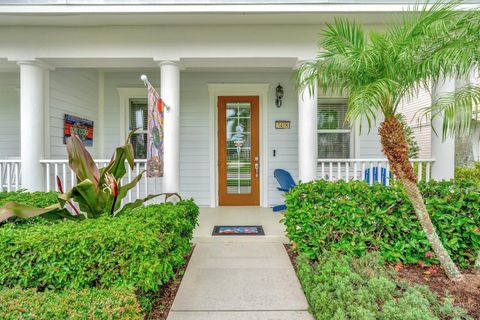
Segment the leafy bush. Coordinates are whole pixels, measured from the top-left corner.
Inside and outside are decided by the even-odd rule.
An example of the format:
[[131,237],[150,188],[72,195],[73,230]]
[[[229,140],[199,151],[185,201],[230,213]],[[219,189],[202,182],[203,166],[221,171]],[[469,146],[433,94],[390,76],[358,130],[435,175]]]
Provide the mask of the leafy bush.
[[[286,195],[287,212],[284,219],[288,236],[295,244],[300,252],[305,254],[311,259],[316,259],[324,251],[340,252],[359,257],[369,251],[378,250],[383,258],[391,262],[416,263],[420,262],[431,263],[437,262],[410,203],[399,186],[386,187],[378,184],[371,186],[364,182],[357,181],[332,183],[322,180],[299,185]],[[420,183],[420,187],[433,222],[444,245],[456,262],[465,267],[473,264],[480,248],[480,191],[479,186],[467,181],[449,182]]]
[[[57,203],[58,193],[54,192],[27,192],[23,190],[11,192],[0,192],[0,207],[12,201],[22,205],[30,206],[38,208],[46,207]],[[41,222],[45,222],[47,220],[36,217],[29,219],[24,219],[13,217],[8,220],[8,223],[21,224],[29,224]],[[0,226],[2,223],[0,221]]]
[[38,292],[34,289],[26,289],[14,288],[10,289],[0,290],[0,318],[5,320],[28,319],[46,320],[55,319],[139,319],[143,318],[139,304],[133,291],[125,288],[118,288],[106,290],[99,289],[67,290],[58,292],[52,291]]
[[69,289],[125,287],[133,287],[140,293],[157,290],[174,276],[175,269],[185,262],[184,258],[190,249],[190,242],[194,228],[197,224],[198,208],[192,201],[182,201],[174,205],[170,203],[158,205],[154,205],[128,210],[117,217],[112,217],[106,214],[97,219],[89,219],[78,222],[68,221],[51,225],[33,225],[27,228],[17,228],[6,225],[0,229],[0,287],[15,287],[60,290]]
[[475,162],[475,167],[473,168],[461,167],[457,167],[455,170],[455,179],[460,180],[471,180],[476,182],[480,184],[480,162]]
[[381,266],[378,255],[370,253],[360,258],[355,258],[326,252],[314,263],[305,256],[298,256],[297,261],[298,275],[310,306],[310,310],[317,320],[344,319],[369,319],[400,320],[469,319],[462,309],[453,307],[449,300],[439,301],[436,296],[427,287],[419,286],[411,286],[395,279],[393,272]]
[[56,203],[57,201],[58,193],[54,192],[27,192],[24,190],[18,190],[20,191],[8,192],[0,192],[0,206],[2,206],[10,201],[14,201],[20,204],[27,205],[39,208],[48,206]]

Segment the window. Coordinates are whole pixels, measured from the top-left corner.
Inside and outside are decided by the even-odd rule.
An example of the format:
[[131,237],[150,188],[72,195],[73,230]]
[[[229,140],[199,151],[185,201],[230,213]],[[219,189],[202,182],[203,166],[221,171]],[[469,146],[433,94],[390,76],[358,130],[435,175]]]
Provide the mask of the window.
[[147,99],[130,99],[129,104],[129,126],[130,130],[137,128],[139,129],[133,134],[131,138],[131,142],[133,146],[135,159],[145,159],[147,155],[147,148],[146,150],[147,142],[147,118],[148,106]]
[[345,100],[335,100],[319,99],[318,102],[317,120],[318,138],[318,159],[330,159],[334,158],[339,159],[350,158],[351,148],[351,139],[352,133],[349,124],[345,121],[345,117],[347,110],[347,105]]

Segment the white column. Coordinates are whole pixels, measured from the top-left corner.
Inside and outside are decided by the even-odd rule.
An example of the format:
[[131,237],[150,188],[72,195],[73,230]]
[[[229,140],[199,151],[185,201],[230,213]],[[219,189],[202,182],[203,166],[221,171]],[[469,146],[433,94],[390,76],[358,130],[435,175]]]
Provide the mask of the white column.
[[164,165],[163,192],[170,193],[179,192],[179,182],[180,178],[179,163],[180,159],[179,155],[180,141],[180,69],[177,63],[169,61],[159,62],[161,76],[160,83],[161,87],[160,94],[164,102],[169,108],[165,110],[164,119]]
[[22,188],[32,191],[41,191],[45,189],[45,175],[42,164],[40,162],[44,155],[45,142],[44,105],[45,97],[44,82],[46,70],[44,66],[34,61],[22,61],[17,63],[20,67],[20,117],[21,121],[20,125],[21,149],[21,170]]
[[[432,179],[437,180],[448,180],[454,178],[455,162],[455,138],[447,135],[444,141],[442,137],[443,133],[442,128],[443,118],[441,115],[437,115],[432,121],[432,126],[433,128],[431,136],[431,151],[432,157],[435,161],[432,166]],[[455,79],[451,77],[445,77],[447,78],[440,79],[433,89],[432,102],[436,101],[443,96],[455,91]]]
[[314,181],[317,177],[317,162],[318,158],[317,131],[317,90],[311,95],[308,89],[306,89],[298,93],[298,153],[299,179],[303,182]]

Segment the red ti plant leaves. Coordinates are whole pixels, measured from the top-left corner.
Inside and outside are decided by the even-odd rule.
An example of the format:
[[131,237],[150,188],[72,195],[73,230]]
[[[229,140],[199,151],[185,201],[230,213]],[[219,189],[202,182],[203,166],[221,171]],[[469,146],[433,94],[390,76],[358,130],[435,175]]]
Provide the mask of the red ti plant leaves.
[[67,149],[69,161],[69,166],[75,173],[80,183],[81,182],[87,179],[91,181],[94,185],[98,185],[99,181],[99,171],[90,154],[86,149],[79,137],[76,135],[72,135],[72,137],[68,140],[67,145]]

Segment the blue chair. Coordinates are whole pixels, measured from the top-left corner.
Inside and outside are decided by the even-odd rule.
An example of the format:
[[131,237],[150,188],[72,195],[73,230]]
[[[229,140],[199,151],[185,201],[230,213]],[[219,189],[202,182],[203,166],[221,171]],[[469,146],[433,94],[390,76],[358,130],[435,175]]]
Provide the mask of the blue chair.
[[[291,189],[296,186],[296,184],[290,173],[288,171],[281,169],[278,169],[274,170],[274,176],[281,187],[277,187],[278,190],[283,192],[287,192]],[[276,212],[285,210],[286,208],[285,204],[281,204],[273,207],[273,211]]]
[[[384,185],[386,185],[387,179],[386,168],[381,168],[380,177],[380,182]],[[378,180],[378,167],[373,167],[373,175],[372,180],[373,182],[377,182]],[[366,169],[364,175],[364,180],[369,183],[370,183],[370,169]],[[392,178],[392,174],[390,171],[390,179]]]

